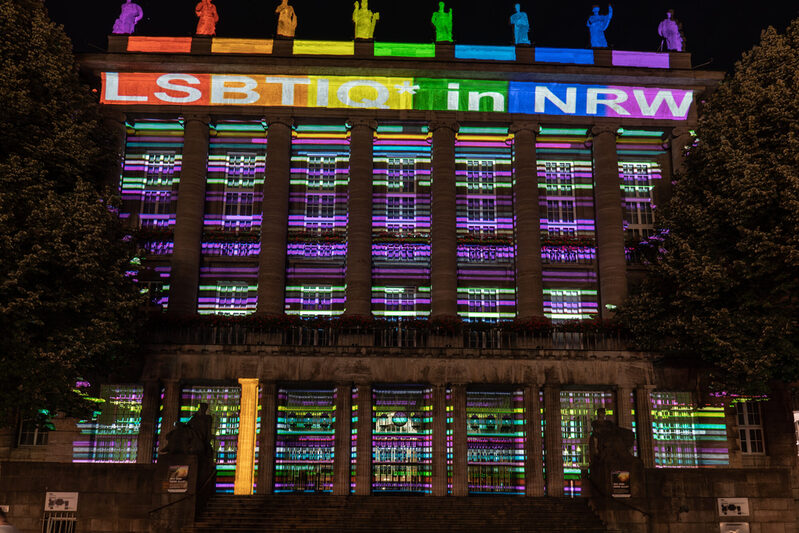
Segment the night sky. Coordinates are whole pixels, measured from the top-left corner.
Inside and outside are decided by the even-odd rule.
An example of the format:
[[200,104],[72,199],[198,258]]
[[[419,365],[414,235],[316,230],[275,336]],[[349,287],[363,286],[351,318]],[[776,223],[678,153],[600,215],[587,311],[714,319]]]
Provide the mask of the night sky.
[[[711,61],[704,69],[729,70],[742,53],[758,42],[761,30],[770,24],[783,31],[792,18],[799,16],[799,3],[795,0],[767,0],[759,2],[708,0],[637,0],[614,3],[614,18],[606,34],[610,47],[627,50],[656,51],[661,43],[656,30],[667,9],[675,9],[677,18],[684,26],[688,51],[692,52],[695,67]],[[585,23],[595,2],[583,0],[565,0],[546,2],[521,1],[531,21],[531,40],[540,47],[588,48],[588,33]],[[106,36],[119,12],[123,0],[44,0],[52,18],[63,25],[75,44],[76,52],[97,52],[106,48]],[[512,43],[512,32],[507,20],[514,10],[512,0],[449,0],[446,6],[454,9],[454,36],[457,43],[506,45]],[[375,34],[376,40],[406,42],[432,42],[434,33],[429,19],[438,6],[437,0],[370,0],[369,7],[381,15]],[[290,0],[298,16],[297,39],[351,40],[353,36],[352,11],[354,2],[347,0]],[[221,37],[273,37],[276,26],[275,8],[280,0],[215,0],[220,17],[216,34]],[[143,7],[145,17],[137,27],[136,35],[190,36],[196,27],[194,8],[197,0],[133,0]],[[603,15],[608,3],[600,3]]]

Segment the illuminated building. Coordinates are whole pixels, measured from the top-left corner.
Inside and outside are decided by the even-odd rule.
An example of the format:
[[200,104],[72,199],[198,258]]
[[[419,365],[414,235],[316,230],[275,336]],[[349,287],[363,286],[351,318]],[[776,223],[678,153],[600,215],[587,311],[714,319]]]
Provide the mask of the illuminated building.
[[163,311],[164,323],[153,327],[141,382],[102,388],[109,408],[82,424],[74,446],[74,461],[153,463],[168,431],[207,401],[214,421],[218,492],[281,494],[288,493],[453,495],[586,496],[590,425],[600,407],[619,425],[636,431],[636,452],[647,469],[679,467],[727,472],[732,468],[786,466],[782,436],[763,422],[779,416],[777,407],[696,397],[688,370],[654,367],[654,355],[629,351],[622,337],[593,320],[609,318],[644,271],[638,250],[654,236],[653,210],[665,201],[697,120],[697,102],[720,81],[721,74],[691,69],[689,54],[467,45],[123,36],[111,38],[109,53],[83,56],[82,68],[102,82],[101,97],[108,120],[116,125],[124,158],[121,174],[122,218],[141,231],[144,254],[140,281]]

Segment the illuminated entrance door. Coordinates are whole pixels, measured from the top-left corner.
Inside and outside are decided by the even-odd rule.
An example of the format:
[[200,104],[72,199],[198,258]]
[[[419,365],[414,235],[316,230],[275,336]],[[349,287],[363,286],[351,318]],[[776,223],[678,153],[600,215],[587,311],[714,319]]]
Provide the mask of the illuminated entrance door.
[[372,391],[373,429],[372,490],[374,494],[385,493],[430,493],[432,489],[432,388],[425,386],[409,385],[395,387],[375,386]]

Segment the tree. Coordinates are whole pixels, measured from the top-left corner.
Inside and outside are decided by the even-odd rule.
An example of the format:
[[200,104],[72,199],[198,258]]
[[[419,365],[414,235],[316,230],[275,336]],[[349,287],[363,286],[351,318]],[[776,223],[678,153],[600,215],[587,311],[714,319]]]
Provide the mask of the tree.
[[42,411],[84,414],[88,404],[75,389],[77,380],[97,380],[122,367],[131,352],[141,298],[128,274],[134,250],[125,240],[112,200],[103,198],[101,183],[114,159],[108,133],[101,128],[97,106],[88,88],[80,83],[70,43],[62,29],[49,21],[41,0],[0,0],[0,135],[0,336],[0,425],[14,424],[19,416],[30,418]]
[[660,351],[668,357],[687,359],[706,368],[715,386],[742,392],[764,392],[771,380],[795,381],[799,374],[799,90],[799,20],[795,20],[783,35],[770,27],[762,33],[761,42],[741,58],[734,71],[711,96],[697,127],[697,140],[689,150],[684,171],[678,178],[673,197],[658,225],[669,228],[649,277],[620,310],[618,316],[631,328],[642,348]]

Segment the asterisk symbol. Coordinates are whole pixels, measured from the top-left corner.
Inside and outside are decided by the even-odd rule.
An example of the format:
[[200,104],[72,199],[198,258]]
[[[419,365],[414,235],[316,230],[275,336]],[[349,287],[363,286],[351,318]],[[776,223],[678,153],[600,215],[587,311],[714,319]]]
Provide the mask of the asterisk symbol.
[[395,87],[398,91],[399,95],[400,94],[408,93],[414,96],[419,89],[420,91],[420,85],[411,85],[409,81],[405,81],[400,85],[395,85]]

